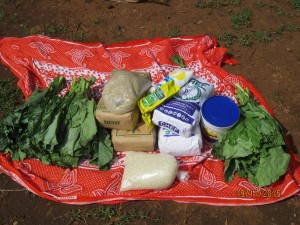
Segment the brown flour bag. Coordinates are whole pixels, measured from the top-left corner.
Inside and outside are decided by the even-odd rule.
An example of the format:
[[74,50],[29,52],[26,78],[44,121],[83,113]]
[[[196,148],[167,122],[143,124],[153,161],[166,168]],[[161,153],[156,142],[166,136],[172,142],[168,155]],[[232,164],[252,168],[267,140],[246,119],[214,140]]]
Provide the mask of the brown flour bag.
[[140,113],[138,107],[137,107],[131,112],[126,113],[121,115],[117,115],[110,112],[105,106],[102,99],[101,98],[99,102],[97,105],[95,113],[95,116],[97,120],[104,128],[113,129],[133,130],[136,126],[137,122],[138,122]]
[[142,123],[138,123],[135,129],[130,131],[114,129],[112,131],[112,140],[113,146],[115,151],[154,151],[156,147],[156,128],[152,129],[148,127],[145,123],[141,122]]

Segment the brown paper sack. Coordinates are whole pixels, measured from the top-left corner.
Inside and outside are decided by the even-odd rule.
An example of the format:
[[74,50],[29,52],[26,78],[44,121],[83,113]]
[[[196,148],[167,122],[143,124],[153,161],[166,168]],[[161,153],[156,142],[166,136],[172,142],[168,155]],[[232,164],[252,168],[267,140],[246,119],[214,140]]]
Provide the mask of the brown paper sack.
[[152,129],[148,127],[145,123],[138,123],[138,124],[134,130],[129,131],[113,129],[112,132],[112,140],[113,146],[115,151],[154,151],[156,147],[156,129],[154,128]]
[[131,112],[126,113],[122,115],[116,115],[107,110],[101,98],[99,102],[97,105],[95,113],[95,116],[97,120],[104,128],[113,129],[132,130],[136,127],[139,117],[140,113],[138,107],[137,107]]

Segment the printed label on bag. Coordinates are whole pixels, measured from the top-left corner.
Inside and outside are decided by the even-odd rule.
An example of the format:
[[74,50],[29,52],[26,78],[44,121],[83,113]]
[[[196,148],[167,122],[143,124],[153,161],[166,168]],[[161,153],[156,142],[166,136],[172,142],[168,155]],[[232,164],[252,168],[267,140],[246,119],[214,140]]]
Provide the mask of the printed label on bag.
[[193,78],[174,96],[177,99],[187,101],[199,103],[202,93],[208,92],[211,87],[211,84],[205,83],[200,81]]
[[179,129],[176,127],[168,123],[161,121],[159,121],[158,124],[158,126],[166,128],[173,131],[178,134],[179,134]]
[[171,107],[164,106],[160,106],[158,109],[158,110],[166,115],[167,115],[181,121],[189,124],[193,124],[195,120],[188,114],[184,112]]

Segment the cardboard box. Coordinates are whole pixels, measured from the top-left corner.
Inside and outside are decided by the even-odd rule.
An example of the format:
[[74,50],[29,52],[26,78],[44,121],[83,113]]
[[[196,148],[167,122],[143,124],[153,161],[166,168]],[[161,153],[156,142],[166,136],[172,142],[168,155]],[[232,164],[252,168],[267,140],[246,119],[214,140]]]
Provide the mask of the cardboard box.
[[117,115],[112,113],[108,110],[106,108],[102,100],[101,98],[97,105],[95,113],[95,116],[97,120],[100,124],[102,126],[105,128],[112,129],[133,130],[136,126],[139,119],[140,112],[137,106],[132,112],[131,112],[121,115]]
[[142,122],[143,123],[138,123],[138,124],[134,130],[129,131],[113,129],[112,132],[112,140],[113,146],[115,151],[154,151],[156,148],[156,129],[154,128],[149,128],[146,124]]

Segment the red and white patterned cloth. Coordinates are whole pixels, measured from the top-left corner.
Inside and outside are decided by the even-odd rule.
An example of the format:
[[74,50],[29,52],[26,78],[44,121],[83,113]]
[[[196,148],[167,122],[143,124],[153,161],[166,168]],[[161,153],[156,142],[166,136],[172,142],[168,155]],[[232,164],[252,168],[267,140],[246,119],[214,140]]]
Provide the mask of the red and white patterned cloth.
[[[47,87],[57,75],[64,76],[69,83],[74,77],[84,76],[83,77],[95,76],[97,80],[92,89],[99,94],[94,97],[99,98],[101,92],[113,69],[116,68],[137,71],[146,71],[151,73],[153,84],[157,83],[177,67],[170,59],[172,55],[179,54],[184,60],[188,69],[194,70],[196,76],[204,78],[215,85],[216,93],[226,95],[234,98],[234,85],[236,81],[244,87],[248,87],[261,104],[273,115],[272,111],[258,91],[244,77],[231,74],[220,67],[221,63],[236,64],[235,60],[227,56],[225,48],[218,47],[216,40],[208,36],[181,37],[175,38],[159,38],[152,40],[140,40],[106,46],[100,43],[85,44],[36,35],[23,38],[0,38],[0,55],[2,63],[8,67],[19,79],[18,84],[27,99],[37,86]],[[112,168],[108,171],[99,171],[96,167],[89,165],[87,161],[82,161],[79,167],[71,170],[60,168],[56,166],[48,166],[35,159],[28,159],[21,162],[12,161],[8,156],[0,155],[0,171],[5,173],[18,183],[34,193],[44,198],[69,204],[88,204],[92,203],[111,204],[134,200],[170,200],[180,202],[186,202],[201,203],[213,205],[254,205],[274,203],[299,193],[300,189],[300,166],[295,154],[290,151],[291,159],[289,169],[284,177],[269,187],[259,188],[250,184],[247,180],[236,177],[231,183],[226,183],[223,176],[224,163],[209,155],[210,150],[206,145],[201,156],[177,158],[180,165],[180,170],[188,171],[190,179],[186,182],[175,181],[170,189],[159,191],[149,190],[120,192],[120,187],[124,166],[124,160],[125,154],[117,154],[114,158]]]

